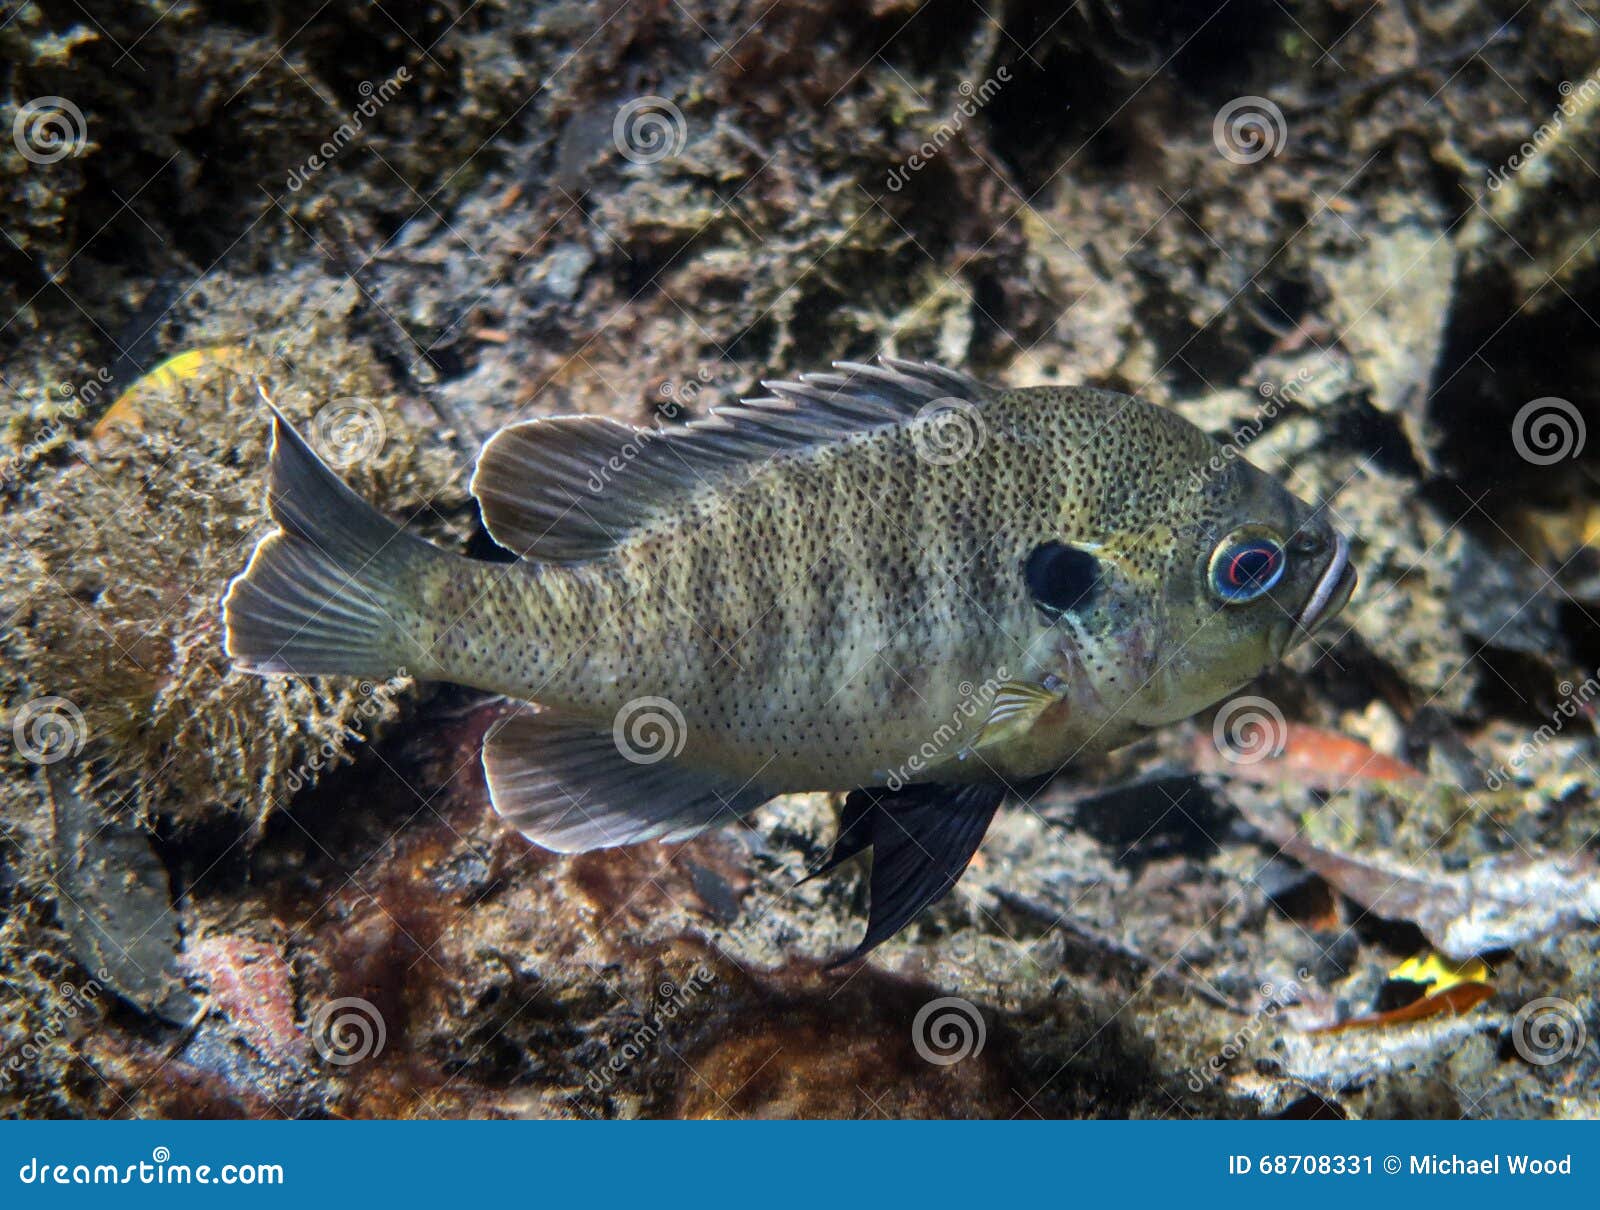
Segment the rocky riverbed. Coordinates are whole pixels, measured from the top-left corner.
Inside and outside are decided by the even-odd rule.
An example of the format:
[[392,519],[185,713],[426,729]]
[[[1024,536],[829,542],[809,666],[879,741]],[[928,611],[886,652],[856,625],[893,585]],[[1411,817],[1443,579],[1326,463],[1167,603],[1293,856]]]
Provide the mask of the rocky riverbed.
[[[1594,399],[1600,307],[1600,8],[1588,0],[1544,4],[905,0],[284,3],[37,1],[0,7],[0,484],[0,1104],[13,1116],[1594,1116],[1600,1112],[1600,738],[1600,436]],[[493,556],[466,485],[481,440],[511,420],[580,410],[641,424],[700,416],[773,378],[884,354],[934,359],[1005,384],[1089,382],[1167,403],[1331,511],[1353,540],[1363,586],[1336,628],[1218,710],[1060,777],[1031,804],[1004,810],[958,890],[857,970],[824,969],[860,930],[861,873],[799,884],[835,834],[839,803],[823,795],[776,800],[745,826],[680,844],[555,857],[512,834],[488,808],[477,748],[501,703],[413,681],[261,680],[231,672],[220,648],[218,598],[264,531],[265,392],[337,456],[357,490],[441,545]]]

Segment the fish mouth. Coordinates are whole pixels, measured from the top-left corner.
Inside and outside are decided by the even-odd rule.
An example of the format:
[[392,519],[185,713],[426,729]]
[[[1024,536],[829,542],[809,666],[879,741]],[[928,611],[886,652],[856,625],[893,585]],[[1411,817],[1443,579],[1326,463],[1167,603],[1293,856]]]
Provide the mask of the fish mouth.
[[1349,560],[1349,541],[1343,534],[1334,532],[1335,550],[1306,603],[1295,619],[1297,630],[1302,636],[1308,635],[1341,612],[1353,593],[1358,579],[1357,572]]

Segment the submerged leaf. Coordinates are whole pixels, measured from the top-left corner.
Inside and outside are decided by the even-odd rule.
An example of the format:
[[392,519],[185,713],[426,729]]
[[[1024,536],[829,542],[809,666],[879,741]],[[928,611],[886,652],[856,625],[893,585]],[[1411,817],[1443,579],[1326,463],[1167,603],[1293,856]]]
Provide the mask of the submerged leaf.
[[1464,982],[1390,1010],[1371,1013],[1307,1030],[1308,1034],[1324,1034],[1337,1033],[1355,1029],[1381,1028],[1408,1023],[1444,1015],[1461,1015],[1494,995],[1494,988],[1484,983]]
[[1435,952],[1425,950],[1405,960],[1389,972],[1388,978],[1392,981],[1405,981],[1433,988],[1429,995],[1436,995],[1464,983],[1487,983],[1492,975],[1482,958],[1473,957],[1461,962],[1454,962]]
[[171,356],[139,378],[121,393],[93,428],[92,435],[98,439],[117,426],[139,428],[144,424],[139,405],[159,398],[162,393],[183,382],[194,379],[207,370],[223,368],[245,373],[257,361],[248,349],[238,346],[216,346],[192,349]]
[[1378,752],[1359,740],[1335,732],[1299,723],[1284,723],[1273,754],[1245,762],[1226,761],[1208,736],[1196,742],[1195,766],[1205,772],[1223,774],[1232,779],[1260,785],[1276,785],[1289,782],[1328,792],[1338,791],[1357,781],[1405,782],[1422,780],[1423,774],[1414,767]]
[[1584,857],[1494,857],[1481,862],[1468,871],[1453,873],[1410,863],[1392,854],[1357,856],[1311,842],[1290,819],[1239,804],[1247,820],[1290,857],[1322,877],[1342,893],[1380,917],[1414,922],[1437,948],[1448,955],[1465,957],[1514,946],[1581,925],[1600,922],[1600,868]]
[[193,1014],[196,1003],[185,988],[179,964],[180,932],[166,869],[151,844],[149,835],[125,816],[83,799],[68,763],[48,766],[46,778],[55,820],[56,886],[59,910],[78,960],[131,1003],[172,1023],[182,1023]]

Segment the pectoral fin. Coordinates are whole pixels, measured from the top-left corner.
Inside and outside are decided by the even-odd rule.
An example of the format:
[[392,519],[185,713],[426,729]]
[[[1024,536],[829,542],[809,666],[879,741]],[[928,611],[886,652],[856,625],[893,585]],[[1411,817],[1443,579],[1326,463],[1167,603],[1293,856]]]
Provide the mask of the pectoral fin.
[[966,752],[979,752],[1001,746],[1008,742],[1025,736],[1042,721],[1054,721],[1053,711],[1065,712],[1068,708],[1063,687],[1045,683],[1013,680],[1001,684],[991,704],[989,716]]
[[829,965],[839,966],[864,956],[949,892],[969,863],[1006,792],[1003,786],[976,784],[959,786],[913,785],[897,790],[856,790],[847,798],[841,835],[820,874],[870,847],[873,853],[868,926],[862,941],[853,951]]

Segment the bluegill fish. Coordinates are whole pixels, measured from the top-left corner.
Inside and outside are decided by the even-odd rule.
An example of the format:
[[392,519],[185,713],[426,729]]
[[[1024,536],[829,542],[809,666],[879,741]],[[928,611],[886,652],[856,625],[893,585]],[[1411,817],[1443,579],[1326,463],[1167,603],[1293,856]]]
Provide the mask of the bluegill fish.
[[954,886],[1008,790],[1031,786],[1077,758],[1110,750],[1227,697],[1340,612],[1356,584],[1347,541],[1316,510],[1168,409],[1110,391],[1061,387],[997,389],[942,367],[888,359],[764,385],[772,394],[686,424],[636,429],[600,417],[562,416],[512,425],[485,444],[471,485],[488,532],[517,562],[474,561],[432,547],[368,507],[276,416],[268,505],[279,528],[262,541],[224,601],[227,652],[239,667],[265,674],[383,676],[397,668],[534,703],[500,721],[485,738],[483,758],[494,808],[535,843],[560,853],[691,836],[790,791],[848,791],[841,831],[825,869],[871,848],[870,913],[861,955]]

